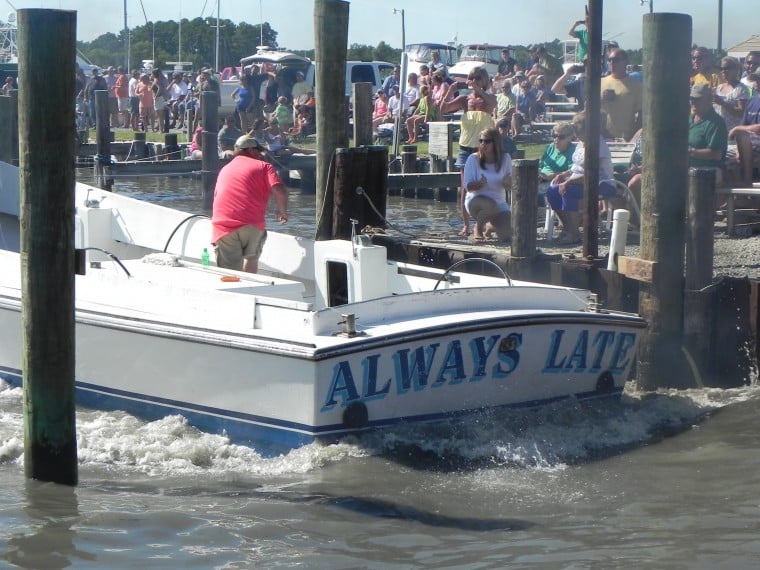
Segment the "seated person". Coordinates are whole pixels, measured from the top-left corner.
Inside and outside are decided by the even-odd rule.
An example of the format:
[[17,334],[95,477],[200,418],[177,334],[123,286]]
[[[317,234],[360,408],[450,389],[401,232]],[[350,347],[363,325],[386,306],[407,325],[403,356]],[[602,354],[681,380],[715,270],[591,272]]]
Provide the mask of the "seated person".
[[388,97],[382,89],[378,89],[377,91],[373,109],[372,122],[373,130],[376,131],[378,126],[390,120],[390,113],[388,107]]
[[504,153],[509,155],[514,160],[518,149],[514,140],[510,135],[511,122],[506,117],[497,121],[497,128],[502,138],[502,145]]
[[272,154],[276,156],[286,156],[294,154],[315,154],[316,151],[293,146],[288,144],[288,140],[285,134],[280,128],[279,121],[273,118],[269,123],[268,127],[263,129],[267,150]]
[[235,141],[243,134],[241,130],[237,128],[235,118],[232,114],[225,117],[225,123],[219,131],[217,137],[218,150],[220,158],[231,158],[233,154]]
[[406,121],[406,127],[409,138],[406,142],[407,144],[416,143],[418,140],[418,128],[420,124],[438,120],[438,109],[433,102],[430,94],[430,90],[427,85],[423,85],[420,89],[420,96],[417,105],[412,114]]
[[272,119],[277,121],[284,129],[290,129],[293,125],[293,113],[286,97],[280,96],[277,101],[277,104],[272,114]]
[[534,110],[536,99],[536,94],[530,83],[527,79],[523,79],[519,86],[520,90],[516,98],[516,104],[515,111],[512,117],[512,136],[515,137],[521,133],[523,125],[532,121],[534,117]]
[[543,116],[546,112],[546,103],[553,101],[553,92],[545,85],[545,77],[542,75],[535,77],[534,90],[536,94],[536,99],[534,107],[534,118],[536,117]]
[[308,136],[316,133],[316,123],[315,110],[313,106],[303,106],[299,112],[298,117],[298,122],[292,128],[287,131],[290,136]]
[[[573,245],[580,242],[581,236],[579,228],[582,218],[580,210],[580,203],[584,190],[584,169],[585,153],[584,142],[586,118],[584,112],[576,114],[572,122],[576,137],[579,141],[573,154],[572,164],[569,169],[555,176],[546,194],[546,199],[550,206],[556,213],[562,224],[562,230],[554,242],[563,245]],[[600,133],[599,138],[599,183],[598,192],[599,198],[611,198],[616,195],[614,175],[610,150]]]
[[725,161],[727,146],[728,134],[724,120],[715,111],[713,105],[713,93],[708,84],[698,83],[692,86],[690,92],[690,101],[691,111],[689,122],[688,143],[689,167],[716,169],[717,185],[720,186],[722,182],[722,171]]
[[477,151],[469,155],[466,161],[462,177],[465,194],[464,205],[468,213],[475,221],[472,240],[483,241],[488,225],[495,230],[500,241],[507,242],[511,239],[511,225],[510,206],[507,200],[507,194],[511,189],[511,157],[503,151],[501,136],[496,128],[491,127],[481,131]]
[[515,110],[516,98],[512,91],[512,82],[508,79],[504,79],[500,92],[496,94],[496,99],[497,103],[495,111],[495,117],[497,120],[505,118],[510,120]]
[[191,143],[189,148],[189,152],[188,159],[202,159],[202,136],[203,128],[200,120],[199,123],[194,132],[192,138]]
[[552,131],[552,138],[553,142],[546,147],[539,161],[539,193],[544,194],[548,188],[549,184],[557,175],[570,169],[572,165],[576,145],[574,141],[575,137],[575,131],[572,123],[568,121],[564,121],[556,124]]
[[736,149],[733,154],[737,155],[740,166],[742,186],[751,187],[753,182],[753,163],[760,158],[760,73],[753,73],[748,76],[753,85],[753,95],[747,103],[741,123],[735,127],[728,133],[729,137],[734,138],[736,142]]

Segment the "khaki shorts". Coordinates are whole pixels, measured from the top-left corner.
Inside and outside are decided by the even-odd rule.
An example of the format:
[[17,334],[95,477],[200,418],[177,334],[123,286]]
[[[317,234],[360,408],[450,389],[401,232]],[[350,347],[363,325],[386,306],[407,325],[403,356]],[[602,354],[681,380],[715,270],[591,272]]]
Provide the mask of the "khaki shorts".
[[242,270],[243,263],[243,259],[258,260],[262,252],[267,235],[266,231],[261,232],[256,226],[245,225],[219,239],[214,245],[217,266],[230,269],[238,270]]

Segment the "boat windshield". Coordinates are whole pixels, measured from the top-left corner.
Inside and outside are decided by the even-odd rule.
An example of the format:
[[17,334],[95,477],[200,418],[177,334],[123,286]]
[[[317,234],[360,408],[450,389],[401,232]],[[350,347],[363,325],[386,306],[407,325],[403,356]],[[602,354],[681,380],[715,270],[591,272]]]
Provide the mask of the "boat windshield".
[[432,58],[432,52],[437,51],[440,56],[441,62],[448,67],[457,62],[457,51],[455,47],[441,44],[411,44],[407,46],[406,52],[410,61],[422,63],[428,63]]
[[476,61],[493,64],[498,64],[501,59],[501,53],[502,47],[493,47],[486,48],[482,46],[467,46],[463,51],[459,61]]

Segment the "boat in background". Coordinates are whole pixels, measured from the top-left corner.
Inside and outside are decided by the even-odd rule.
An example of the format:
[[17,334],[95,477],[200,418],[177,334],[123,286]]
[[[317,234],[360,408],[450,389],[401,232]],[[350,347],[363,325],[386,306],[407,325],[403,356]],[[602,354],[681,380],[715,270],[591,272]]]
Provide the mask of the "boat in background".
[[406,45],[404,53],[407,59],[407,74],[413,72],[420,76],[420,67],[423,65],[429,65],[432,59],[432,54],[435,50],[439,53],[441,62],[445,66],[447,70],[453,66],[458,61],[458,55],[456,46],[452,44],[428,43],[415,43]]
[[462,51],[456,64],[448,70],[449,75],[456,80],[465,81],[469,75],[470,71],[478,67],[484,67],[491,77],[498,71],[498,66],[501,60],[501,51],[504,49],[512,49],[507,46],[484,44],[468,44]]
[[[368,236],[357,235],[351,240],[317,241],[270,231],[256,275],[201,264],[201,252],[211,249],[209,219],[76,183],[75,247],[86,256],[85,273],[76,276],[76,390],[78,404],[99,409],[121,409],[149,420],[179,413],[201,430],[225,434],[234,442],[248,444],[265,454],[279,453],[316,440],[332,441],[347,435],[399,424],[468,417],[489,408],[532,407],[569,398],[590,399],[619,397],[629,376],[645,321],[637,315],[601,309],[588,291],[512,280],[487,260],[462,260],[446,271],[387,260],[386,248],[372,244]],[[13,385],[22,383],[21,270],[18,233],[18,169],[0,162],[0,378]],[[457,271],[468,264],[498,269],[495,277]]]

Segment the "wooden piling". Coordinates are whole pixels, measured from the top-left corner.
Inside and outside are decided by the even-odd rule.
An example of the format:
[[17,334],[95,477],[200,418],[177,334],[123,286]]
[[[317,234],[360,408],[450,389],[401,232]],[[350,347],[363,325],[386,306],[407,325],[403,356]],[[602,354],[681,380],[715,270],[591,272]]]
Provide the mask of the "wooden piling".
[[353,132],[354,146],[358,147],[372,144],[373,132],[372,122],[373,102],[372,84],[365,82],[353,83]]
[[329,62],[329,65],[319,65],[316,69],[316,81],[320,103],[316,108],[317,145],[316,202],[317,227],[316,239],[330,239],[332,222],[327,214],[331,212],[332,198],[327,195],[329,172],[333,154],[337,148],[346,148],[348,144],[345,121],[346,114],[345,95],[345,77],[348,31],[349,3],[343,0],[315,0],[314,5],[315,51],[317,61]]
[[19,165],[19,122],[19,103],[18,90],[11,90],[9,94],[10,100],[10,122],[9,126],[10,132],[10,154],[11,158],[10,163],[14,165]]
[[705,169],[689,168],[688,199],[688,211],[686,243],[685,290],[698,290],[708,286],[713,282],[714,234],[715,191],[716,187],[716,172],[711,169]]
[[584,150],[585,150],[584,189],[582,204],[584,229],[582,241],[583,259],[596,259],[598,255],[598,241],[599,237],[598,216],[599,156],[599,143],[601,122],[600,117],[601,103],[600,88],[602,61],[602,28],[603,0],[588,0],[589,26],[589,37],[588,60],[586,79],[586,116]]
[[0,162],[5,162],[10,164],[12,159],[11,154],[11,132],[10,128],[11,118],[11,99],[7,96],[0,96]]
[[521,159],[513,161],[513,178],[511,198],[512,216],[512,230],[511,253],[512,258],[529,259],[535,258],[536,253],[537,202],[538,190],[538,160]]
[[[178,143],[178,135],[175,133],[164,133],[164,160],[181,160],[181,152]],[[216,145],[214,147],[216,150]]]
[[112,181],[108,176],[107,168],[111,161],[111,154],[110,145],[111,141],[110,120],[110,112],[108,96],[108,91],[95,91],[96,118],[96,145],[97,151],[94,164],[96,179],[98,186],[105,189],[110,190],[112,185]]
[[134,132],[134,138],[132,148],[128,158],[132,160],[141,160],[147,157],[147,133],[143,132]]
[[204,208],[210,210],[213,205],[213,194],[219,169],[219,156],[217,150],[218,118],[218,94],[214,91],[203,91],[201,98],[201,114],[203,126],[202,136],[202,181],[203,185],[202,194]]
[[19,81],[22,91],[19,113],[22,288],[22,311],[25,471],[26,477],[75,486],[78,481],[74,391],[75,363],[74,278],[74,185],[75,107],[73,97],[60,97],[74,92],[76,24],[76,12],[58,10],[18,9]]
[[638,385],[644,389],[668,386],[678,387],[690,382],[690,374],[682,359],[684,267],[684,224],[688,179],[688,138],[690,49],[691,45],[691,19],[689,15],[670,13],[650,13],[643,16],[644,91],[643,124],[646,142],[643,148],[640,257],[654,263],[656,278],[650,283],[645,282],[640,285],[639,312],[649,321],[649,327],[642,335],[639,350]]

